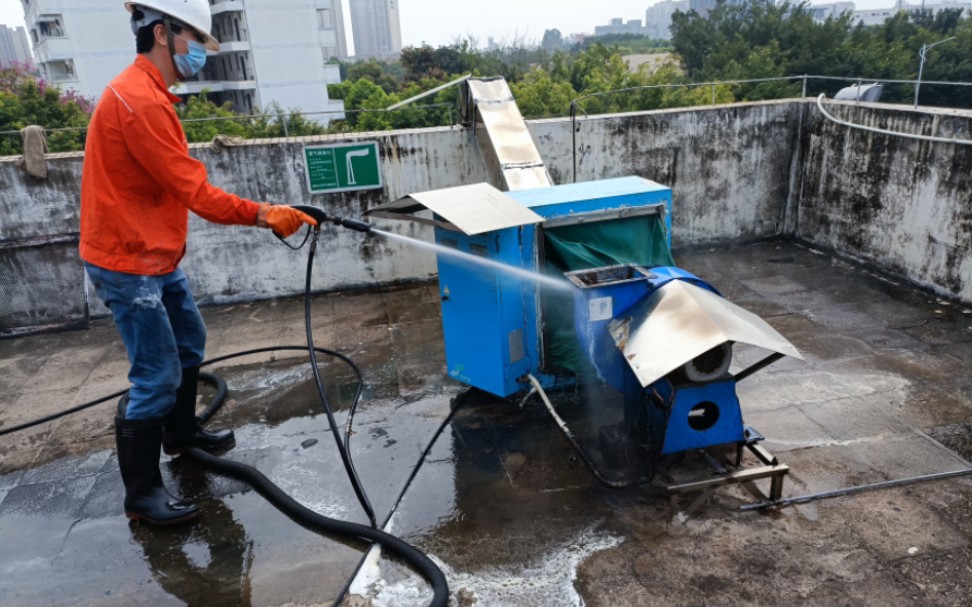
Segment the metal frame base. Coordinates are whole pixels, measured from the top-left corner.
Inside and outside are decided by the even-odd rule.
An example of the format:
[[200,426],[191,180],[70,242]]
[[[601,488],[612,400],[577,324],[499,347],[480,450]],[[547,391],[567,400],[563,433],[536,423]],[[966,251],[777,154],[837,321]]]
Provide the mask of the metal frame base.
[[[684,515],[691,515],[707,501],[718,487],[734,484],[740,484],[762,503],[767,502],[775,502],[781,499],[784,479],[790,470],[788,465],[783,464],[774,456],[755,442],[745,442],[737,445],[735,462],[731,462],[724,453],[711,448],[704,449],[699,451],[714,472],[714,476],[701,480],[677,483],[662,463],[658,465],[658,471],[669,484],[665,487],[670,495],[672,514],[680,512]],[[742,457],[745,449],[752,453],[763,465],[752,468],[742,468]],[[679,510],[679,496],[695,492],[702,492],[683,510]],[[768,495],[755,485],[755,481],[768,478],[770,482]]]

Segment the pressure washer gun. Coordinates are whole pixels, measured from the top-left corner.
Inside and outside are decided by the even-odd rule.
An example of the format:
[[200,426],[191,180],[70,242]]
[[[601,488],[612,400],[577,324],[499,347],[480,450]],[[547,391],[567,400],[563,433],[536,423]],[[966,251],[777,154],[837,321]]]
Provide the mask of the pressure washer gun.
[[370,233],[372,229],[371,225],[365,222],[352,219],[329,216],[321,209],[317,207],[306,205],[293,205],[294,208],[303,212],[317,220],[318,226],[314,229],[319,230],[322,223],[327,221],[346,228],[364,233]]

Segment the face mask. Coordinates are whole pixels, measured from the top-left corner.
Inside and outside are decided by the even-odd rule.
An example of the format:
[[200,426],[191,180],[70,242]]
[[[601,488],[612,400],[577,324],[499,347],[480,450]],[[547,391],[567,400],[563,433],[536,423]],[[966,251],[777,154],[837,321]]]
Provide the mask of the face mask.
[[181,75],[186,78],[193,76],[199,72],[205,64],[207,59],[206,49],[204,45],[196,41],[179,36],[188,43],[188,54],[174,54],[173,58],[176,66]]

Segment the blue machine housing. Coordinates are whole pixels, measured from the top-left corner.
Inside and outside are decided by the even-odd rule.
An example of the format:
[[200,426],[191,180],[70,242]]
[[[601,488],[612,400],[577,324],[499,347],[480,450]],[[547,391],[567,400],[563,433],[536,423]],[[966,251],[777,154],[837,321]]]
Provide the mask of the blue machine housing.
[[645,432],[658,455],[667,455],[687,450],[732,443],[740,443],[746,439],[740,404],[735,390],[736,382],[731,376],[724,379],[702,384],[688,384],[676,385],[666,379],[657,381],[648,389],[656,396],[648,407]]
[[[501,397],[509,396],[525,389],[526,385],[519,380],[529,373],[539,378],[548,387],[558,381],[544,370],[540,290],[536,283],[493,270],[476,268],[446,255],[438,255],[438,269],[448,375],[453,378]],[[671,245],[671,189],[641,177],[624,177],[598,181],[511,192],[506,194],[544,218],[546,224],[567,225],[623,216],[650,210],[664,217],[666,244]],[[437,227],[434,235],[437,244],[536,272],[544,270],[539,250],[543,227],[530,224],[473,235]]]
[[735,392],[735,380],[729,375],[704,383],[694,383],[667,377],[643,387],[610,334],[607,325],[630,308],[673,280],[684,281],[718,294],[715,288],[687,271],[673,267],[657,267],[649,269],[633,265],[621,265],[571,272],[565,275],[575,286],[576,332],[600,379],[624,395],[625,406],[625,435],[645,437],[655,456],[744,440],[744,427],[739,402]]
[[620,392],[628,392],[632,381],[636,381],[622,353],[616,345],[608,330],[608,324],[635,304],[643,300],[656,290],[674,280],[680,280],[691,283],[717,294],[721,295],[715,288],[693,274],[676,267],[656,267],[649,269],[627,264],[623,265],[570,272],[565,275],[574,285],[575,329],[583,350],[587,353],[600,379]]

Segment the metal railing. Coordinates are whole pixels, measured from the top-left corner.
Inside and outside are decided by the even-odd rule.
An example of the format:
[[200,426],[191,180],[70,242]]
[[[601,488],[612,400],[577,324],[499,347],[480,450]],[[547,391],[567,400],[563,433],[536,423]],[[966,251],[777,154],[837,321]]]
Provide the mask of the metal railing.
[[[294,137],[334,134],[345,134],[359,131],[349,128],[343,117],[348,115],[383,114],[417,108],[420,109],[445,107],[447,116],[446,126],[454,124],[454,104],[448,103],[414,105],[410,108],[402,108],[394,107],[374,109],[336,110],[324,110],[309,112],[299,112],[256,114],[243,114],[231,116],[218,116],[201,118],[179,119],[183,125],[212,122],[249,122],[257,120],[273,121],[265,126],[272,128],[275,124],[282,129],[284,138],[291,139],[289,122],[294,118],[310,118],[320,116],[339,116],[331,119],[334,126],[316,123],[322,131],[311,135],[295,134]],[[65,127],[45,129],[45,134],[62,133],[86,133],[89,126],[81,127]],[[21,130],[0,131],[0,137],[21,137]]]
[[[710,100],[712,105],[717,105],[719,87],[776,82],[786,82],[801,83],[800,99],[808,96],[810,81],[839,81],[858,86],[859,92],[863,83],[875,82],[886,84],[919,85],[918,80],[911,80],[880,78],[799,75],[780,77],[648,85],[603,91],[574,98],[567,109],[572,125],[576,144],[576,122],[578,112],[588,115],[587,110],[582,106],[583,101],[611,95],[627,94],[657,89],[683,89],[708,87],[711,91]],[[256,120],[272,120],[282,128],[284,137],[290,139],[288,122],[295,117],[340,116],[407,111],[398,104],[387,108],[343,110],[326,110],[307,112],[256,114],[200,118],[182,120],[183,124],[232,121],[245,122]],[[349,128],[346,120],[338,119],[335,126],[322,126],[323,134],[344,134],[357,131]],[[920,85],[930,85],[968,87],[972,86],[972,82],[958,82],[922,80]],[[453,104],[438,103],[410,106],[414,108],[425,108],[448,107],[448,124],[453,124]],[[74,132],[85,133],[88,127],[66,127],[45,129],[45,133]],[[20,137],[20,130],[0,131],[0,137]],[[788,96],[783,96],[776,99],[795,98]],[[672,106],[673,109],[691,106]]]

